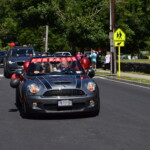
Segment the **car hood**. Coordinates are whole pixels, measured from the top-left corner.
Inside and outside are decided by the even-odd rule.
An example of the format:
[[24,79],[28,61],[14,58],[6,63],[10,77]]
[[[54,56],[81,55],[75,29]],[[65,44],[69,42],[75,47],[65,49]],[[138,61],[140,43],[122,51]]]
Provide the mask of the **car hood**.
[[23,62],[30,60],[32,57],[13,57],[12,56],[11,61],[16,62],[18,61]]
[[81,88],[83,80],[81,79],[79,75],[66,75],[62,76],[62,75],[60,76],[36,76],[34,80],[35,82],[39,82],[41,84],[45,86],[45,88],[50,89],[59,89],[74,88]]

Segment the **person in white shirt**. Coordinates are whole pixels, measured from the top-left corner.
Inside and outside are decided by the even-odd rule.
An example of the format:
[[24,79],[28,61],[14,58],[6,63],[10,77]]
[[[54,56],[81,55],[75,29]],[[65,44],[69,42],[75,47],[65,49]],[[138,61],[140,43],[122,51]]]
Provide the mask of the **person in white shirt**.
[[104,63],[105,67],[104,69],[110,69],[110,66],[111,56],[109,51],[107,51],[107,54],[106,54]]

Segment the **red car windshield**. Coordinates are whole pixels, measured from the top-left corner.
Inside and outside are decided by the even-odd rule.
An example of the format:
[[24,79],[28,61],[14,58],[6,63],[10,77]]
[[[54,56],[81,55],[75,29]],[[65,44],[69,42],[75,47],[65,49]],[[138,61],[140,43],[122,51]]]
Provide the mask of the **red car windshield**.
[[77,61],[76,57],[46,57],[42,58],[33,58],[30,63],[27,73],[28,75],[32,75],[55,74],[81,74],[85,73],[84,70],[79,62],[80,61]]

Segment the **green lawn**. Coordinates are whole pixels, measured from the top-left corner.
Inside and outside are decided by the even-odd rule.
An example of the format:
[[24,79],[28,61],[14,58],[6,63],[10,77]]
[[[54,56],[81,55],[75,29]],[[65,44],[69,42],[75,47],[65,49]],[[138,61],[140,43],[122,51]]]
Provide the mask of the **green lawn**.
[[131,72],[127,71],[123,71],[121,72],[128,73],[136,74],[143,75],[150,76],[150,74],[148,74],[140,72]]
[[118,79],[126,80],[135,82],[142,83],[150,84],[150,80],[140,79],[138,79],[136,78],[123,76],[119,77],[117,75],[113,75],[109,73],[96,72],[96,75],[98,75],[106,77],[110,77]]

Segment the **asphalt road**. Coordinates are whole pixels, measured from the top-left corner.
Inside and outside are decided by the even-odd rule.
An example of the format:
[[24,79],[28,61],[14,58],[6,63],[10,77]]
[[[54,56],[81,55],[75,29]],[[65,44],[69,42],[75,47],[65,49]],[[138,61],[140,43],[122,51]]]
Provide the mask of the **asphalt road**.
[[101,103],[101,111],[99,116],[86,118],[72,117],[55,118],[23,119],[20,117],[19,113],[14,104],[15,100],[15,90],[9,86],[9,80],[1,76],[2,72],[2,69],[0,69],[0,135],[0,150],[68,150],[149,150],[150,148],[150,104],[150,89],[131,85],[112,81],[101,78],[95,77],[95,79],[98,84],[100,89]]

